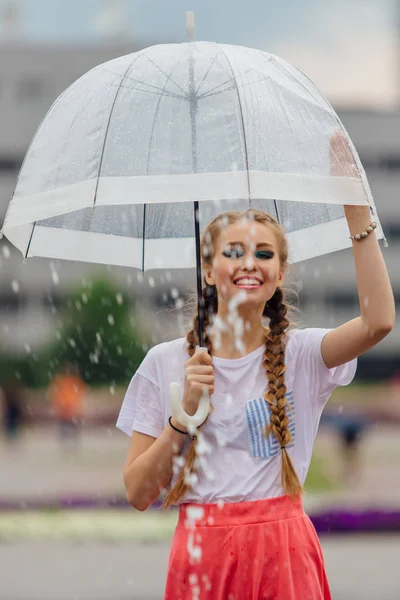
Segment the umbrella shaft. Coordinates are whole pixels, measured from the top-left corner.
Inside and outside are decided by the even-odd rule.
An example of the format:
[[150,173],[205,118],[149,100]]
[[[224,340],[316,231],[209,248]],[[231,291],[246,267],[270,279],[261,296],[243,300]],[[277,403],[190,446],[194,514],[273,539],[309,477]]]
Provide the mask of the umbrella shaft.
[[199,336],[199,343],[200,347],[204,347],[204,301],[202,291],[202,282],[201,259],[201,243],[200,236],[199,213],[199,205],[198,201],[194,201],[194,216],[195,234],[196,256],[196,266],[197,288],[198,314]]

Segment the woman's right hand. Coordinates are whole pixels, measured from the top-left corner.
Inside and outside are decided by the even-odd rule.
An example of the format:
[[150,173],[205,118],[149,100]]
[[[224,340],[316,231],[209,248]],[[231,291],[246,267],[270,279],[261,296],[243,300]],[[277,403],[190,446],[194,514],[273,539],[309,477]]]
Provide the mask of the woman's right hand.
[[204,350],[196,350],[195,354],[185,363],[185,382],[182,406],[186,413],[192,416],[196,413],[201,396],[205,393],[211,396],[214,391],[214,371],[212,365],[212,359],[208,352]]

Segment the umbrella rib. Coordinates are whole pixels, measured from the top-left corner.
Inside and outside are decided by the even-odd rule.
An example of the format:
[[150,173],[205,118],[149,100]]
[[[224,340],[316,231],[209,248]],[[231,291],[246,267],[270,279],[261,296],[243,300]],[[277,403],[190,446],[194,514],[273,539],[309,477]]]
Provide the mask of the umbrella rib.
[[142,243],[142,269],[143,274],[145,270],[144,266],[145,264],[145,241],[146,221],[146,215],[147,205],[148,204],[144,203],[143,216],[143,222]]
[[[152,88],[162,95],[167,96],[176,97],[182,99],[188,99],[187,95],[182,95],[168,91],[166,93],[165,88],[163,88],[149,84],[145,81],[144,81],[129,77],[127,76],[126,81],[138,83],[146,86],[146,85],[150,88]],[[137,88],[128,88],[128,86],[123,86],[127,89],[130,89],[140,91],[151,93],[156,93],[152,90],[141,90]]]
[[[152,60],[147,56],[145,58],[157,69],[168,79],[169,76],[163,70]],[[184,97],[188,97],[188,96],[183,88],[173,80],[171,78],[170,81],[186,96]]]
[[24,256],[25,260],[28,256],[31,244],[33,237],[34,232],[37,222],[38,221],[34,221],[28,244],[27,245],[26,251]]
[[[232,79],[228,79],[217,86],[213,88],[207,92],[198,96],[198,100],[206,98],[217,93],[222,93],[221,91],[217,92],[220,88],[224,86],[232,83],[233,81]],[[227,89],[231,89],[233,88],[229,88]],[[222,90],[225,91],[227,90]]]
[[[156,118],[158,114],[163,94],[160,94],[154,116],[152,128],[149,141],[149,146],[147,158],[147,166],[146,170],[148,176],[150,165],[150,152],[152,144],[154,138],[154,134]],[[146,228],[147,204],[144,202],[143,219],[142,247],[142,272],[146,271],[145,270],[145,250]],[[173,69],[165,82],[164,91],[165,87],[172,76]],[[177,96],[181,99],[183,97]]]
[[93,205],[93,209],[96,205],[97,198],[99,183],[101,171],[103,164],[106,144],[112,117],[118,96],[122,88],[122,84],[127,74],[132,67],[134,63],[138,60],[139,56],[136,56],[127,69],[120,82],[114,98],[113,103],[111,107],[109,116],[104,137],[103,145],[100,158],[96,186],[94,196]]
[[[135,78],[131,77],[130,77],[125,74],[123,77],[123,81],[130,81],[139,83],[147,86],[159,91],[163,91],[163,88],[153,85],[145,81],[139,80]],[[120,74],[110,69],[104,69],[104,71],[106,71],[114,75],[120,76]],[[137,56],[130,66],[126,72],[127,73],[134,63],[140,57],[138,56]],[[187,96],[184,91],[185,90],[182,90],[185,95],[183,97],[186,98]],[[169,94],[174,95],[171,91]],[[179,97],[181,97],[178,93],[177,95]]]
[[225,92],[230,91],[236,89],[234,85],[230,85],[232,86],[225,88],[227,89],[212,92],[210,93],[205,93],[205,94],[198,97],[198,100],[203,100],[203,99],[212,97],[215,95],[219,95]]
[[225,57],[230,68],[232,73],[232,78],[236,89],[239,106],[240,116],[245,154],[246,169],[248,190],[248,200],[251,207],[251,188],[250,181],[249,164],[249,160],[247,142],[243,111],[242,101],[241,98],[235,75],[235,73],[227,53],[223,50]]
[[212,67],[219,56],[220,55],[220,51],[216,54],[211,62],[209,67],[199,85],[195,93],[196,93],[196,97],[197,97],[200,90]]

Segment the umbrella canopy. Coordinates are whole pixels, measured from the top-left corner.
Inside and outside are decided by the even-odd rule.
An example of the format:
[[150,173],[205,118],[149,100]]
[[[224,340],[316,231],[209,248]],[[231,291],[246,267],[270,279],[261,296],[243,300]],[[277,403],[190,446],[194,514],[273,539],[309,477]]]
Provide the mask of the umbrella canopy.
[[[252,207],[265,210],[278,219],[288,231],[291,260],[295,262],[350,246],[343,204],[374,205],[365,173],[355,150],[334,110],[309,79],[282,59],[258,50],[205,42],[183,44],[158,45],[108,62],[93,69],[70,86],[54,103],[35,135],[21,170],[16,190],[6,215],[3,231],[8,238],[26,256],[42,256],[137,267],[143,269],[191,267],[195,265],[193,203],[198,201],[201,227],[220,211]],[[336,171],[332,172],[330,138],[339,131],[349,145],[352,162],[336,156]]]

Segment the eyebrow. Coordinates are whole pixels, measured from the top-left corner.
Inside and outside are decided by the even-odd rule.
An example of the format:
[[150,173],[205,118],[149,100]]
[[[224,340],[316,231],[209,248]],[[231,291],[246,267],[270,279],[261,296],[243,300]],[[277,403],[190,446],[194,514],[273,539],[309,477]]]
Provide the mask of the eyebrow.
[[[243,242],[237,241],[233,241],[231,242],[227,242],[226,245],[228,245],[232,246],[237,245],[243,246],[244,244]],[[266,242],[264,242],[256,245],[256,248],[264,247],[266,246],[272,248],[274,248],[274,246]]]

